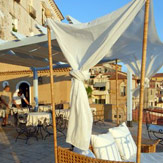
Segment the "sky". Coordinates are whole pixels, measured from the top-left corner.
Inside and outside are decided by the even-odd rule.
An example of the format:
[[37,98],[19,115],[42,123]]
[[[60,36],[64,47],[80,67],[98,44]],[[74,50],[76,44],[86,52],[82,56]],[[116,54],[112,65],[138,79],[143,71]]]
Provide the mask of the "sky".
[[[68,15],[72,16],[73,17],[81,22],[88,22],[97,18],[105,15],[123,6],[132,0],[55,0],[55,1],[62,13],[64,17]],[[155,22],[158,34],[162,42],[163,42],[163,0],[153,0],[154,4],[154,10]],[[126,71],[126,69],[123,65],[123,71]],[[158,72],[162,72],[163,74],[163,68]],[[66,22],[66,20],[63,21]]]

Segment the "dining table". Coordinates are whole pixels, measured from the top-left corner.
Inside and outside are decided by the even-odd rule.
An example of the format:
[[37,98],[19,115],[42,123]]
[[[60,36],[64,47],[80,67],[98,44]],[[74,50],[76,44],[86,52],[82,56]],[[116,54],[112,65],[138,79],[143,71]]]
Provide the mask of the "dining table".
[[52,120],[52,118],[51,113],[43,112],[30,112],[32,113],[28,113],[27,117],[27,121],[26,126],[31,126],[29,125],[34,126],[42,125],[46,123],[46,124],[50,124]]

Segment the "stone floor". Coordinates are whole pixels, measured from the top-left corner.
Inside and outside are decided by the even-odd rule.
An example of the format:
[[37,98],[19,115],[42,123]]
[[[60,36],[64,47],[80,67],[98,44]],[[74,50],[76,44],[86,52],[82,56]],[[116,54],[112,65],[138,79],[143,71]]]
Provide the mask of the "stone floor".
[[[40,137],[38,142],[37,140],[36,142],[35,138],[31,138],[28,143],[26,145],[24,140],[19,140],[15,143],[15,138],[17,134],[15,128],[12,126],[8,126],[4,128],[0,127],[0,163],[48,163],[52,163],[54,162],[53,143],[53,136],[48,137],[46,140],[42,140]],[[115,123],[105,122],[105,124],[103,123],[97,123],[97,124],[93,126],[93,132],[94,134],[103,133],[107,132],[108,128],[115,126]],[[58,145],[66,147],[70,147],[71,146],[66,143],[65,142],[65,137],[58,133]],[[137,124],[135,123],[132,125],[135,127],[130,128],[131,133],[136,136],[137,128]],[[143,125],[143,138],[148,138],[145,125]],[[159,145],[157,148],[157,152],[163,152],[163,146]]]

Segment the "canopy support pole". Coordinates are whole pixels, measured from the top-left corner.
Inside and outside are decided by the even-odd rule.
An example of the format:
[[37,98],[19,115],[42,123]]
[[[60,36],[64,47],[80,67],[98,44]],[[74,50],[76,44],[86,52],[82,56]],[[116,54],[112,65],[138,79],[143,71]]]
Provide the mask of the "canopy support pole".
[[127,75],[127,125],[128,127],[132,127],[132,74],[130,70],[128,68]]
[[117,59],[116,62],[116,107],[117,121],[117,127],[119,124],[119,115],[118,102],[118,70]]
[[[50,76],[50,80],[51,92],[51,99],[52,111],[53,127],[53,131],[54,135],[53,133],[54,145],[54,149],[55,163],[58,163],[57,145],[57,134],[56,125],[55,110],[54,92],[54,85],[53,70],[52,52],[51,37],[51,31],[49,26],[47,26],[48,43],[49,59]],[[45,13],[47,18],[50,18],[51,17],[51,13],[50,10],[46,9],[46,12]]]
[[140,91],[139,108],[139,118],[137,141],[137,163],[140,163],[141,159],[141,149],[142,133],[142,126],[143,110],[144,94],[144,86],[145,76],[146,60],[147,49],[148,33],[149,16],[149,10],[150,0],[146,0],[145,8],[144,23],[144,33],[143,42],[142,57],[141,72],[141,76]]
[[33,70],[33,80],[34,92],[34,96],[35,106],[35,110],[38,111],[38,73],[36,69],[35,68],[31,69]]

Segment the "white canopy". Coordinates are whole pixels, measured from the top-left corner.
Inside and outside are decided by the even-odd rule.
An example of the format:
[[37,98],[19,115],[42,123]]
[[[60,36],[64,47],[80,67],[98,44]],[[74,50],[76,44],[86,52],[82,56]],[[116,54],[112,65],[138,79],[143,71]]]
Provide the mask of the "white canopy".
[[[129,27],[115,44],[112,49],[111,54],[109,52],[108,57],[110,55],[114,56],[118,55],[117,58],[123,62],[130,70],[134,74],[139,77],[140,77],[141,68],[141,64],[143,39],[142,40],[143,36],[144,14],[144,6],[140,11],[139,13]],[[147,53],[146,70],[146,81],[152,77],[163,65],[163,44],[160,40],[157,33],[155,25],[154,15],[153,8],[153,1],[151,0],[150,7],[149,18],[149,22],[148,43]]]
[[[73,80],[71,92],[71,111],[68,128],[66,141],[83,150],[87,150],[89,146],[92,127],[92,115],[89,106],[88,98],[86,92],[83,81],[89,79],[89,69],[95,65],[101,60],[116,59],[120,58],[122,55],[119,50],[124,46],[122,41],[126,41],[125,45],[130,43],[130,37],[135,35],[135,26],[131,31],[130,26],[134,23],[139,23],[139,20],[137,20],[137,15],[139,18],[139,15],[143,18],[145,0],[134,0],[122,8],[110,14],[98,19],[88,23],[78,24],[74,24],[68,25],[48,18],[48,24],[54,32],[58,42],[61,48],[66,59],[73,69],[71,75],[74,77]],[[129,28],[129,37],[123,35]],[[127,53],[129,48],[124,48]],[[123,54],[123,57],[128,55],[127,54]],[[143,37],[140,36],[141,41]],[[140,21],[141,24],[144,23]],[[119,42],[119,44],[115,43]],[[115,51],[114,53],[113,48]]]

